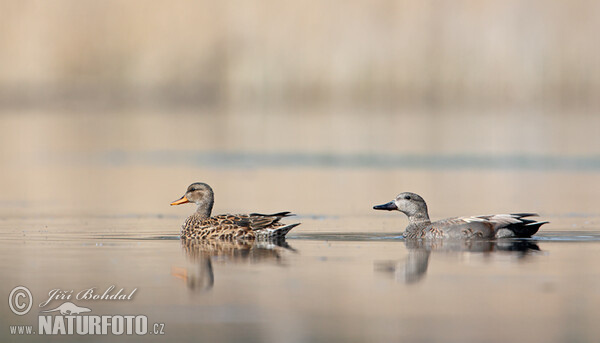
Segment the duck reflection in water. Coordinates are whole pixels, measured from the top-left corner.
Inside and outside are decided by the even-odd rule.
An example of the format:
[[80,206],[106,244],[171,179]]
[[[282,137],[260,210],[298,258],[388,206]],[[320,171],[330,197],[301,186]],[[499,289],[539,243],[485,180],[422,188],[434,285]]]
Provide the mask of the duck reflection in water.
[[285,254],[296,251],[283,240],[255,241],[238,240],[234,241],[206,240],[187,240],[181,241],[183,251],[186,255],[189,262],[188,267],[173,267],[171,274],[175,277],[184,280],[189,289],[195,291],[207,291],[213,288],[215,280],[214,279],[213,264],[240,264],[273,263],[279,265],[285,265]]
[[540,251],[540,249],[536,243],[525,239],[497,240],[493,241],[487,240],[423,240],[405,239],[405,245],[408,250],[408,254],[407,258],[399,261],[381,261],[375,263],[375,269],[379,271],[391,274],[396,281],[403,282],[409,284],[415,283],[423,279],[427,271],[430,256],[433,251],[437,252],[454,253],[480,253],[489,255],[497,253],[510,254],[520,259],[524,259],[533,252]]

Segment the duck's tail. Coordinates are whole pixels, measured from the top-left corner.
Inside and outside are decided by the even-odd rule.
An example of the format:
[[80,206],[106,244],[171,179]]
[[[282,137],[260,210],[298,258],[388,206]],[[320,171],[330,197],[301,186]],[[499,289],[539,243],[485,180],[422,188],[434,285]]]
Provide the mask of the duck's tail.
[[290,230],[299,225],[301,224],[299,223],[293,223],[295,224],[291,224],[280,227],[273,230],[273,236],[282,238],[285,237]]
[[262,239],[271,240],[275,240],[284,239],[288,232],[292,229],[301,223],[295,223],[275,228],[265,229],[257,231],[257,238]]
[[533,213],[517,213],[515,214],[509,214],[511,220],[509,223],[505,222],[497,228],[496,237],[507,237],[528,238],[537,233],[540,227],[545,224],[550,223],[547,221],[540,222],[530,219],[523,219],[527,217],[538,216],[537,214]]

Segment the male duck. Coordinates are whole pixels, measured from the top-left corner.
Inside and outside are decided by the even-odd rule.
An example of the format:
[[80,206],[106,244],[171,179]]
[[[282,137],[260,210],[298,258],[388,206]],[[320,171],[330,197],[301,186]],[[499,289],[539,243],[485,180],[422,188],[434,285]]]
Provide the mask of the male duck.
[[538,215],[534,213],[501,214],[466,217],[457,217],[431,222],[428,215],[427,205],[421,196],[414,193],[406,192],[400,194],[392,201],[382,205],[373,206],[375,210],[397,210],[407,215],[409,220],[409,225],[405,228],[404,237],[409,239],[418,238],[432,239],[447,238],[485,238],[489,239],[496,238],[514,237],[523,238],[530,237],[537,232],[541,225],[548,223],[547,221],[541,222],[524,218]]
[[205,183],[196,182],[190,185],[187,189],[186,193],[179,199],[171,203],[171,205],[178,205],[190,202],[194,203],[198,206],[196,212],[187,218],[182,227],[181,236],[184,239],[209,239],[232,240],[253,240],[257,239],[266,240],[282,239],[291,229],[300,224],[298,223],[287,225],[280,223],[280,219],[289,216],[294,215],[289,212],[283,212],[271,214],[261,214],[257,213],[245,214],[226,214],[211,216],[211,212],[214,204],[214,194],[212,188]]

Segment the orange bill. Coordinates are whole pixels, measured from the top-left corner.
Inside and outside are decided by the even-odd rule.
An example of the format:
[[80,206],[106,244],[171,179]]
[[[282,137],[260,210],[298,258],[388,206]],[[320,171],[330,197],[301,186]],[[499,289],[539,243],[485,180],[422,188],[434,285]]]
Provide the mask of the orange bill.
[[179,199],[171,203],[170,205],[178,205],[190,202],[186,197],[185,195],[183,196]]

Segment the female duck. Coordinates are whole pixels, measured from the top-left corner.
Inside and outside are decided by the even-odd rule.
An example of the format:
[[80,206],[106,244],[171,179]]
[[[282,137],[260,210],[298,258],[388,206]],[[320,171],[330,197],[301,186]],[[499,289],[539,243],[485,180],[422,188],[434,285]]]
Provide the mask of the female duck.
[[171,203],[171,205],[178,205],[190,202],[197,204],[197,209],[195,213],[188,217],[182,227],[181,236],[184,239],[209,239],[232,240],[253,240],[257,239],[264,240],[282,239],[289,231],[300,223],[285,225],[279,219],[293,215],[289,212],[283,212],[272,214],[261,214],[257,213],[245,214],[226,214],[211,216],[214,200],[214,194],[212,189],[208,184],[198,182],[190,185],[184,195],[179,199]]

